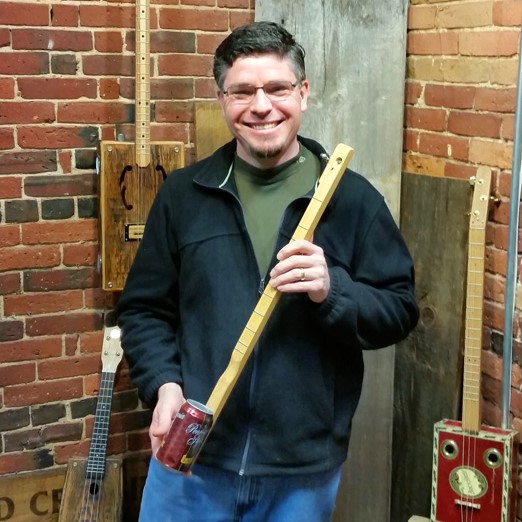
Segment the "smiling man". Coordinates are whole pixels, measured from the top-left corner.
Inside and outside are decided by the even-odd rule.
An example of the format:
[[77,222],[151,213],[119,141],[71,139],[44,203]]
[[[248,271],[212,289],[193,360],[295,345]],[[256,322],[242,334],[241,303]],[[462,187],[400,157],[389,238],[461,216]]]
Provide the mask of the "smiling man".
[[[217,98],[234,139],[208,158],[171,174],[164,182],[151,209],[143,237],[119,303],[119,323],[122,329],[122,342],[132,378],[144,402],[154,409],[150,433],[152,457],[142,500],[140,521],[261,522],[327,522],[333,511],[342,465],[346,459],[352,419],[359,399],[363,377],[362,350],[384,348],[405,338],[418,321],[418,310],[414,296],[414,275],[412,259],[382,196],[360,175],[350,170],[345,173],[311,241],[289,241],[311,197],[329,156],[319,143],[297,135],[311,88],[305,74],[304,50],[284,27],[266,21],[236,28],[216,50],[214,64]],[[268,280],[283,294],[190,474],[168,470],[154,458],[172,421],[187,398],[205,404],[230,359],[230,355]]]

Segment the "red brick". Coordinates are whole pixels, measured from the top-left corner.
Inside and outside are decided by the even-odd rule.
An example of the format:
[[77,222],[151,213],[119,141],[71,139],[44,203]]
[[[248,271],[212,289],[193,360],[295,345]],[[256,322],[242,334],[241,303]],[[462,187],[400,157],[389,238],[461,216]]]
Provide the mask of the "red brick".
[[34,197],[60,197],[66,195],[71,196],[94,195],[96,192],[96,181],[95,174],[81,174],[61,175],[35,176],[25,180],[25,194]]
[[71,173],[72,159],[71,155],[71,151],[63,151],[58,154],[58,158],[59,162],[61,168],[64,173]]
[[11,40],[11,34],[9,29],[7,28],[0,28],[0,47],[6,47],[10,46]]
[[451,159],[468,161],[468,139],[453,137],[447,135],[443,135],[432,133],[420,133],[419,150],[422,153],[435,156],[446,157]]
[[195,92],[194,96],[197,98],[206,98],[214,100],[216,93],[216,85],[214,79],[204,78],[196,78],[194,83],[195,85]]
[[411,54],[420,55],[454,55],[459,53],[458,36],[456,32],[441,32],[431,33],[413,32],[408,34],[407,47],[407,52]]
[[118,99],[120,95],[120,90],[119,83],[117,79],[107,78],[101,78],[99,82],[99,94],[102,99]]
[[161,55],[158,59],[158,72],[160,75],[175,76],[205,76],[207,77],[212,75],[212,57],[204,55],[180,55],[173,54],[169,55]]
[[0,60],[0,74],[9,75],[30,75],[49,74],[49,54],[42,52],[34,52],[30,53],[24,52],[7,52],[2,54],[2,60]]
[[80,5],[80,24],[84,27],[100,27],[104,28],[111,27],[120,27],[124,28],[133,27],[135,22],[135,8],[131,6],[122,6],[86,5]]
[[254,22],[254,10],[245,11],[236,11],[230,11],[230,31],[240,26],[248,24]]
[[0,468],[4,474],[12,474],[24,471],[29,471],[38,469],[36,464],[35,453],[34,451],[23,451],[25,452],[9,453],[0,454]]
[[65,464],[72,458],[77,458],[86,457],[88,454],[90,446],[90,440],[83,440],[79,442],[71,444],[61,445],[58,444],[54,446],[55,460],[56,464]]
[[0,366],[0,387],[4,387],[8,386],[34,382],[36,377],[36,364],[32,362],[30,363],[4,365]]
[[0,99],[13,99],[15,95],[15,82],[13,78],[0,78]]
[[502,1],[497,1],[493,3],[493,21],[495,25],[504,26],[520,26],[522,22],[522,3],[518,0],[506,0]]
[[96,265],[98,252],[98,245],[95,243],[86,243],[82,242],[82,244],[72,245],[63,244],[63,263],[67,266],[92,266]]
[[70,102],[66,103],[59,103],[57,111],[57,121],[61,123],[122,123],[134,121],[134,106],[130,104],[94,102]]
[[14,148],[14,129],[6,128],[2,128],[0,131],[0,149],[6,150]]
[[75,99],[83,97],[88,98],[96,98],[97,94],[97,84],[96,80],[90,79],[54,78],[20,78],[18,81],[18,86],[23,98],[30,99]]
[[405,103],[408,104],[413,105],[417,103],[423,91],[423,85],[419,82],[411,81],[407,80],[405,86]]
[[75,52],[84,51],[88,51],[93,49],[93,41],[91,32],[83,31],[72,31],[52,29],[43,29],[39,30],[35,29],[16,29],[12,31],[12,47],[16,50],[38,50],[71,51]]
[[502,117],[501,138],[510,141],[514,141],[515,131],[515,117],[514,113],[509,115],[505,115]]
[[427,84],[425,88],[425,96],[424,94],[425,103],[430,106],[434,106],[461,109],[469,109],[473,108],[475,99],[476,87],[469,87],[445,85]]
[[6,387],[4,391],[5,406],[10,407],[16,407],[48,403],[82,397],[83,393],[83,386],[82,377],[43,382]]
[[0,274],[0,295],[6,295],[15,293],[21,291],[20,274],[18,273],[13,273],[9,274]]
[[19,225],[9,225],[3,224],[0,228],[0,244],[2,248],[8,247],[12,247],[20,244],[21,238],[21,230]]
[[46,360],[40,360],[38,363],[38,375],[40,380],[47,380],[93,374],[94,373],[98,374],[101,369],[101,364],[100,357],[96,355],[91,356],[84,354],[80,357],[76,357],[60,359]]
[[112,31],[104,31],[95,33],[95,49],[100,52],[115,53],[121,53],[123,49],[123,40],[122,36],[120,32]]
[[489,56],[493,57],[508,56],[515,56],[518,52],[519,31],[479,31],[475,32],[463,32],[459,34],[459,50],[462,55],[477,56]]
[[476,95],[475,109],[477,110],[497,112],[515,112],[516,89],[512,88],[477,88]]
[[14,199],[22,197],[22,178],[6,177],[2,177],[0,184],[0,199]]
[[512,147],[505,145],[507,144],[498,141],[475,138],[470,140],[469,157],[470,161],[476,163],[504,169],[509,169],[512,165]]
[[18,152],[0,153],[0,174],[30,174],[55,171],[57,166],[56,153],[54,150],[49,150],[45,151],[28,151]]
[[64,292],[34,293],[36,294],[27,293],[20,295],[4,297],[4,313],[7,315],[30,315],[75,310],[83,308],[83,290],[73,290]]
[[31,268],[46,268],[58,266],[61,261],[61,256],[59,247],[38,246],[24,247],[20,246],[18,247],[11,247],[3,248],[2,255],[0,258],[0,271],[8,271],[17,269],[19,270]]
[[196,36],[197,40],[196,44],[197,54],[213,54],[219,45],[224,39],[224,35],[221,33],[214,34],[206,33],[197,33]]
[[61,335],[53,337],[48,337],[44,339],[22,339],[14,341],[2,343],[2,350],[0,350],[0,363],[6,363],[44,359],[59,357],[62,352],[62,342]]
[[37,317],[28,317],[26,320],[26,334],[31,337],[54,335],[61,333],[71,333],[98,330],[102,327],[101,317],[98,314],[92,313],[71,313],[56,315],[45,315]]
[[98,55],[84,56],[82,60],[83,70],[84,74],[90,76],[113,76],[117,77],[126,76],[133,77],[135,73],[135,64],[134,57],[106,54],[96,54]]
[[228,14],[226,11],[213,9],[192,9],[160,8],[159,15],[159,24],[161,28],[166,29],[213,31],[227,31],[229,27]]
[[22,225],[22,242],[27,245],[40,245],[58,243],[70,243],[84,241],[94,241],[97,237],[97,224],[96,220],[84,220],[80,221],[68,221],[66,226],[62,223],[27,223]]
[[23,148],[46,149],[78,148],[93,147],[98,140],[98,130],[94,127],[58,126],[43,127],[33,126],[21,126],[18,130],[18,139],[19,145]]
[[31,271],[24,273],[23,287],[25,292],[44,292],[58,290],[99,287],[99,275],[95,268],[87,268],[59,269]]
[[116,308],[118,300],[118,292],[109,292],[102,290],[99,288],[87,288],[84,292],[85,306],[89,308],[96,309],[112,310]]
[[446,122],[447,114],[445,110],[440,109],[424,108],[410,107],[406,107],[405,120],[406,126],[411,129],[412,128],[435,131],[444,131],[446,128]]
[[461,163],[447,162],[445,165],[444,176],[454,178],[465,179],[469,179],[476,174],[476,167]]
[[[50,102],[2,102],[0,105],[0,124],[44,123],[49,123],[54,121],[54,113],[55,111],[54,104]],[[20,82],[24,82],[21,77],[18,81],[20,87]],[[41,97],[45,97],[44,93],[40,92]]]
[[62,27],[77,27],[79,23],[79,9],[77,5],[66,5],[54,4],[52,7],[52,25]]
[[5,25],[39,26],[44,26],[49,24],[49,6],[46,4],[40,4],[28,2],[2,2],[2,8],[0,11],[0,24]]
[[450,111],[448,119],[448,131],[457,134],[467,136],[477,136],[495,138],[500,137],[500,130],[502,122],[501,116],[497,114],[485,113],[462,112]]

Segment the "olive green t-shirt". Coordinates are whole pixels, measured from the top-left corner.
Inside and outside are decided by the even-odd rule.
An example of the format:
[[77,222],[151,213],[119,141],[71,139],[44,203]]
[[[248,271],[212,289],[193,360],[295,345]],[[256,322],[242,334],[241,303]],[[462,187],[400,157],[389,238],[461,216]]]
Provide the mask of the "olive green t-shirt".
[[270,261],[274,252],[276,237],[284,211],[290,202],[312,189],[320,174],[320,163],[318,158],[306,148],[300,145],[299,155],[283,164],[272,169],[258,169],[235,156],[233,172],[244,214],[248,231],[252,241],[260,272],[263,277],[267,271]]

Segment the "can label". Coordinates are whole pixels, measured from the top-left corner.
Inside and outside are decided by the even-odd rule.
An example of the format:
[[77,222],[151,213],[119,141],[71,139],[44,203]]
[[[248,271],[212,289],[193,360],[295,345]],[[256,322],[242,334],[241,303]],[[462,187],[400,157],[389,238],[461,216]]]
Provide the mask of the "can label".
[[189,471],[200,451],[210,431],[212,424],[213,413],[208,407],[193,400],[189,399],[184,403],[175,417],[168,432],[164,438],[160,447],[156,455],[157,460],[165,466],[170,469],[183,472]]

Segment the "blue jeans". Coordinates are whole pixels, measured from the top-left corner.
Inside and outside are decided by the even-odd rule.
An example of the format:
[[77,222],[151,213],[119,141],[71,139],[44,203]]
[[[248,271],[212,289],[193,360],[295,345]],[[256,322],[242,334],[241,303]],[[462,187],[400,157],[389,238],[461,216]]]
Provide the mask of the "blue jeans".
[[151,458],[148,474],[143,494],[139,522],[325,522],[330,521],[335,502],[341,474],[340,468],[333,471],[301,475],[248,477],[198,464],[194,465],[191,476],[168,470],[161,466],[155,458]]

